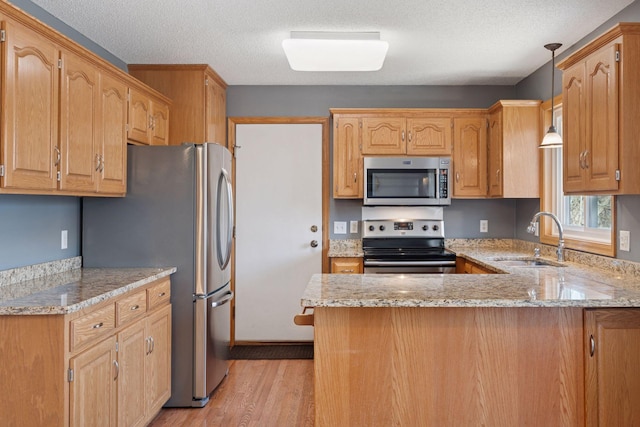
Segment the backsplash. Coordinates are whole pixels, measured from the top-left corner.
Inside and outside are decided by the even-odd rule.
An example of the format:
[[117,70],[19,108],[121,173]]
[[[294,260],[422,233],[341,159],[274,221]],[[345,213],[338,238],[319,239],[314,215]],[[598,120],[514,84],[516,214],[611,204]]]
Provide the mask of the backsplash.
[[20,282],[36,279],[42,277],[61,273],[70,270],[81,268],[82,264],[82,258],[81,256],[61,260],[53,261],[0,271],[0,286],[6,286]]

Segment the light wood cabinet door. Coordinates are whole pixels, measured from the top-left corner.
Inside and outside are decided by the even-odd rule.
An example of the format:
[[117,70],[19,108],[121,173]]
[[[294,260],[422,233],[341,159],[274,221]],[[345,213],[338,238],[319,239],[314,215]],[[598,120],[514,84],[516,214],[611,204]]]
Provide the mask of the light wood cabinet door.
[[487,121],[485,117],[462,117],[454,119],[453,182],[453,197],[483,197],[487,195]]
[[126,190],[127,147],[127,134],[126,130],[127,118],[127,85],[103,71],[100,80],[100,113],[97,153],[100,157],[100,162],[96,165],[98,170],[98,192],[124,194]]
[[640,364],[640,309],[612,309],[585,309],[585,374],[586,426],[623,426],[640,425],[640,406],[638,402],[640,394],[640,374],[637,368]]
[[1,185],[6,188],[53,190],[57,188],[57,176],[59,153],[57,145],[58,131],[58,113],[59,75],[58,62],[60,51],[57,45],[36,33],[7,19],[4,23],[6,38],[2,44],[3,54],[3,91],[2,116],[3,128],[1,142],[2,146],[1,161],[4,166],[4,175]]
[[134,89],[130,88],[129,91],[128,114],[129,121],[128,138],[132,140],[145,144],[149,144],[150,140],[150,134],[149,130],[151,126],[151,100],[146,96]]
[[206,142],[215,142],[226,146],[226,89],[217,84],[213,77],[205,76],[205,105],[206,121],[205,125],[206,131]]
[[100,129],[99,116],[99,73],[98,69],[75,54],[64,51],[62,55],[62,71],[60,93],[60,139],[59,143],[61,152],[59,189],[77,192],[94,192],[97,188],[97,179],[100,166],[100,154],[96,151],[97,145],[97,133]]
[[360,148],[360,134],[359,119],[354,117],[334,117],[335,126],[333,139],[334,139],[333,147],[334,189],[333,198],[363,198],[363,165],[362,156]]
[[406,151],[406,155],[439,156],[450,156],[452,151],[452,117],[444,117],[436,118],[407,118],[406,123],[407,132]]
[[144,319],[128,327],[118,334],[118,362],[120,366],[120,372],[118,378],[117,408],[118,426],[140,426],[145,424],[146,415],[145,410],[145,402],[146,398],[145,389],[145,357],[148,350],[148,343]]
[[168,145],[169,141],[169,106],[162,103],[152,101],[151,104],[152,110],[151,117],[150,136],[149,140],[151,145]]
[[169,398],[171,394],[171,306],[168,305],[150,315],[146,321],[146,334],[148,338],[149,349],[146,354],[145,363],[145,383],[146,413],[148,417],[156,413]]
[[536,198],[540,196],[539,183],[540,148],[540,106],[541,102],[537,100],[500,100],[489,109],[488,124],[488,163],[487,176],[489,197],[520,198]]
[[339,257],[331,259],[331,274],[363,274],[363,258],[355,257]]
[[116,348],[116,337],[112,336],[69,360],[69,364],[73,374],[73,380],[69,383],[70,393],[70,425],[79,427],[88,426],[105,427],[116,426],[116,391],[118,374],[118,366]]
[[365,117],[361,119],[362,125],[362,154],[367,155],[381,155],[406,154],[406,123],[404,117]]
[[585,150],[586,126],[587,113],[585,87],[585,71],[584,64],[580,63],[566,69],[563,73],[563,163],[563,191],[568,192],[578,191],[583,188],[583,154]]
[[617,190],[618,184],[615,173],[618,168],[618,64],[615,57],[620,48],[616,43],[593,54],[586,60],[587,108],[588,113],[587,124],[586,152],[584,156],[584,167],[586,189],[591,191],[612,190]]

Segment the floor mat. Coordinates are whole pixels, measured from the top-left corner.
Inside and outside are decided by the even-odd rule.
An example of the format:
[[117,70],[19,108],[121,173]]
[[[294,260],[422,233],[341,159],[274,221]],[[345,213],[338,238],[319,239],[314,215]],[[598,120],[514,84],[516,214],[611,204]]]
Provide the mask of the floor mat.
[[235,345],[230,351],[230,359],[247,359],[251,360],[264,359],[313,359],[313,344],[302,344],[300,345]]

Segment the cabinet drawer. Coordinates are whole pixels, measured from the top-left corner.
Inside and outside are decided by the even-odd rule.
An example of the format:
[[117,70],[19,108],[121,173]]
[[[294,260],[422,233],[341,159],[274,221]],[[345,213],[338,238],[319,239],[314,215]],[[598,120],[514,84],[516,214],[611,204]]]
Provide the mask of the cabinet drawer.
[[150,286],[147,290],[147,304],[149,311],[157,307],[169,302],[170,298],[170,281],[168,277],[160,280],[156,285]]
[[146,292],[139,291],[116,302],[116,319],[118,327],[145,314],[147,309]]
[[91,312],[70,322],[70,333],[71,337],[70,342],[71,346],[70,351],[73,351],[86,342],[95,338],[111,333],[115,327],[115,315],[114,304],[109,305]]

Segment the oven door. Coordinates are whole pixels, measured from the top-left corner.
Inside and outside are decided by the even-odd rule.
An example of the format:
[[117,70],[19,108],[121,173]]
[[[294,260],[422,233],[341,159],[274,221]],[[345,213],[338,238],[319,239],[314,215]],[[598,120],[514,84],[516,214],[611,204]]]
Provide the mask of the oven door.
[[364,274],[454,274],[456,270],[455,265],[455,261],[409,261],[405,262],[399,261],[364,261]]

